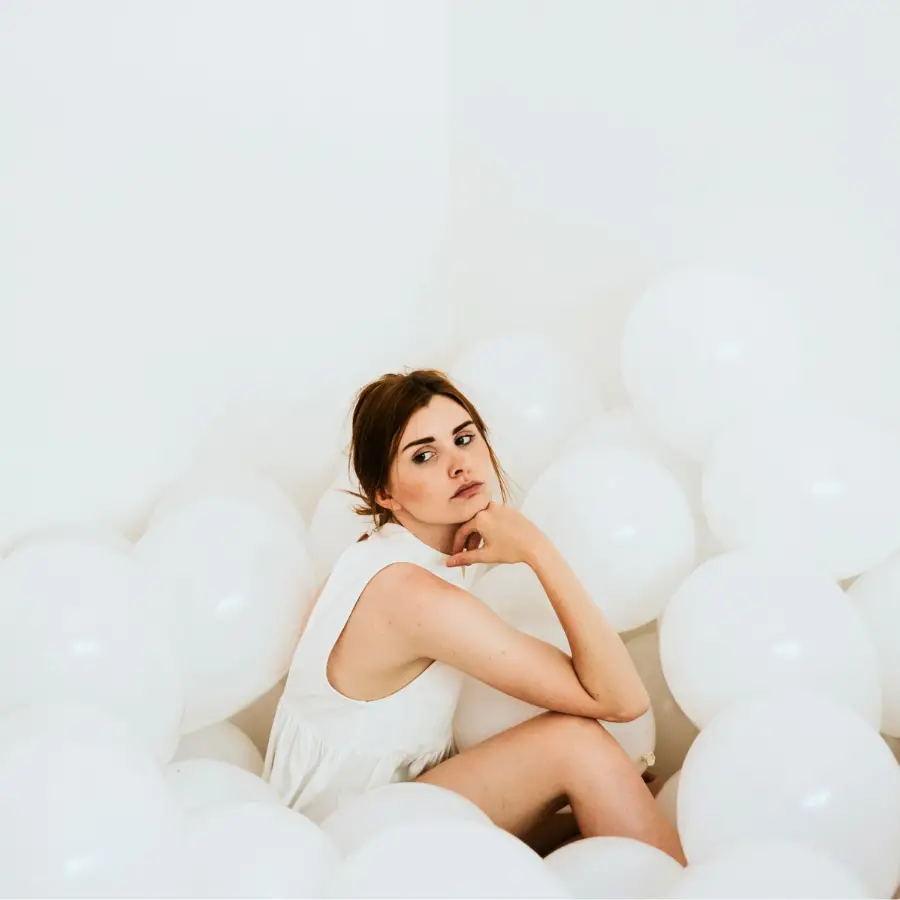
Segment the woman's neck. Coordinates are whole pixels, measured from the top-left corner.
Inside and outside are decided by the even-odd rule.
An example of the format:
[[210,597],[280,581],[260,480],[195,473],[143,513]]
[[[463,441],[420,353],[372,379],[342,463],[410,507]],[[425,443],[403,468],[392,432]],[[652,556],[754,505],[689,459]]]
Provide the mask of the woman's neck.
[[395,517],[396,521],[422,542],[439,552],[449,555],[453,553],[453,541],[460,524],[436,524],[422,522],[413,518],[401,520]]

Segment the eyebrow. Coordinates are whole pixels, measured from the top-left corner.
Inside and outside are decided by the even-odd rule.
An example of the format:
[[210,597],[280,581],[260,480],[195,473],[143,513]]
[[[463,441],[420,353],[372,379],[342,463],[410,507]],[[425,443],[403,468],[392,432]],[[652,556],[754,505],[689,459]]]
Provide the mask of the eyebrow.
[[[434,436],[428,436],[410,442],[402,448],[401,453],[414,446],[430,443],[435,441]],[[466,427],[474,424],[472,420],[467,420],[453,429],[452,434],[455,435],[460,431]]]

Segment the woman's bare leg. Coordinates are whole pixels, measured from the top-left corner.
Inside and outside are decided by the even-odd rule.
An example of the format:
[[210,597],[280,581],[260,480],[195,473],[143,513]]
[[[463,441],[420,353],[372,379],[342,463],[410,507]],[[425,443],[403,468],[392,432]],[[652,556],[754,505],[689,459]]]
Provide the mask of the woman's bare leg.
[[427,771],[418,780],[451,789],[474,802],[500,827],[524,839],[568,800],[583,837],[607,835],[625,836],[653,845],[685,865],[685,858],[677,832],[664,815],[634,765],[612,736],[595,720],[556,713],[545,713],[495,736]]

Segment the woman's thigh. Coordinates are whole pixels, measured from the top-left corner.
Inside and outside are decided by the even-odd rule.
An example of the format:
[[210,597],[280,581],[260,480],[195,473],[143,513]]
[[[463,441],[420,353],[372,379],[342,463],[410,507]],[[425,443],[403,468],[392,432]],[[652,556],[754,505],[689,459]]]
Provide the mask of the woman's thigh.
[[546,826],[548,817],[567,805],[565,779],[558,761],[567,726],[567,720],[571,721],[573,732],[581,726],[576,718],[549,712],[520,724],[452,757],[421,775],[418,780],[447,788],[466,797],[480,807],[496,825],[522,838],[534,830]]

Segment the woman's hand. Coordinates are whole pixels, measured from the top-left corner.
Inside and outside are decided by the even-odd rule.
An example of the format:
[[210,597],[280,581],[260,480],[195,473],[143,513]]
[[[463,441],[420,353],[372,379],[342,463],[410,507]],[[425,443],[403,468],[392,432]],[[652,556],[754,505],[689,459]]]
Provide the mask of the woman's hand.
[[475,563],[514,563],[526,561],[538,541],[543,537],[543,533],[519,511],[508,505],[490,502],[488,506],[458,528],[454,538],[453,551],[446,564],[450,567],[463,566]]

